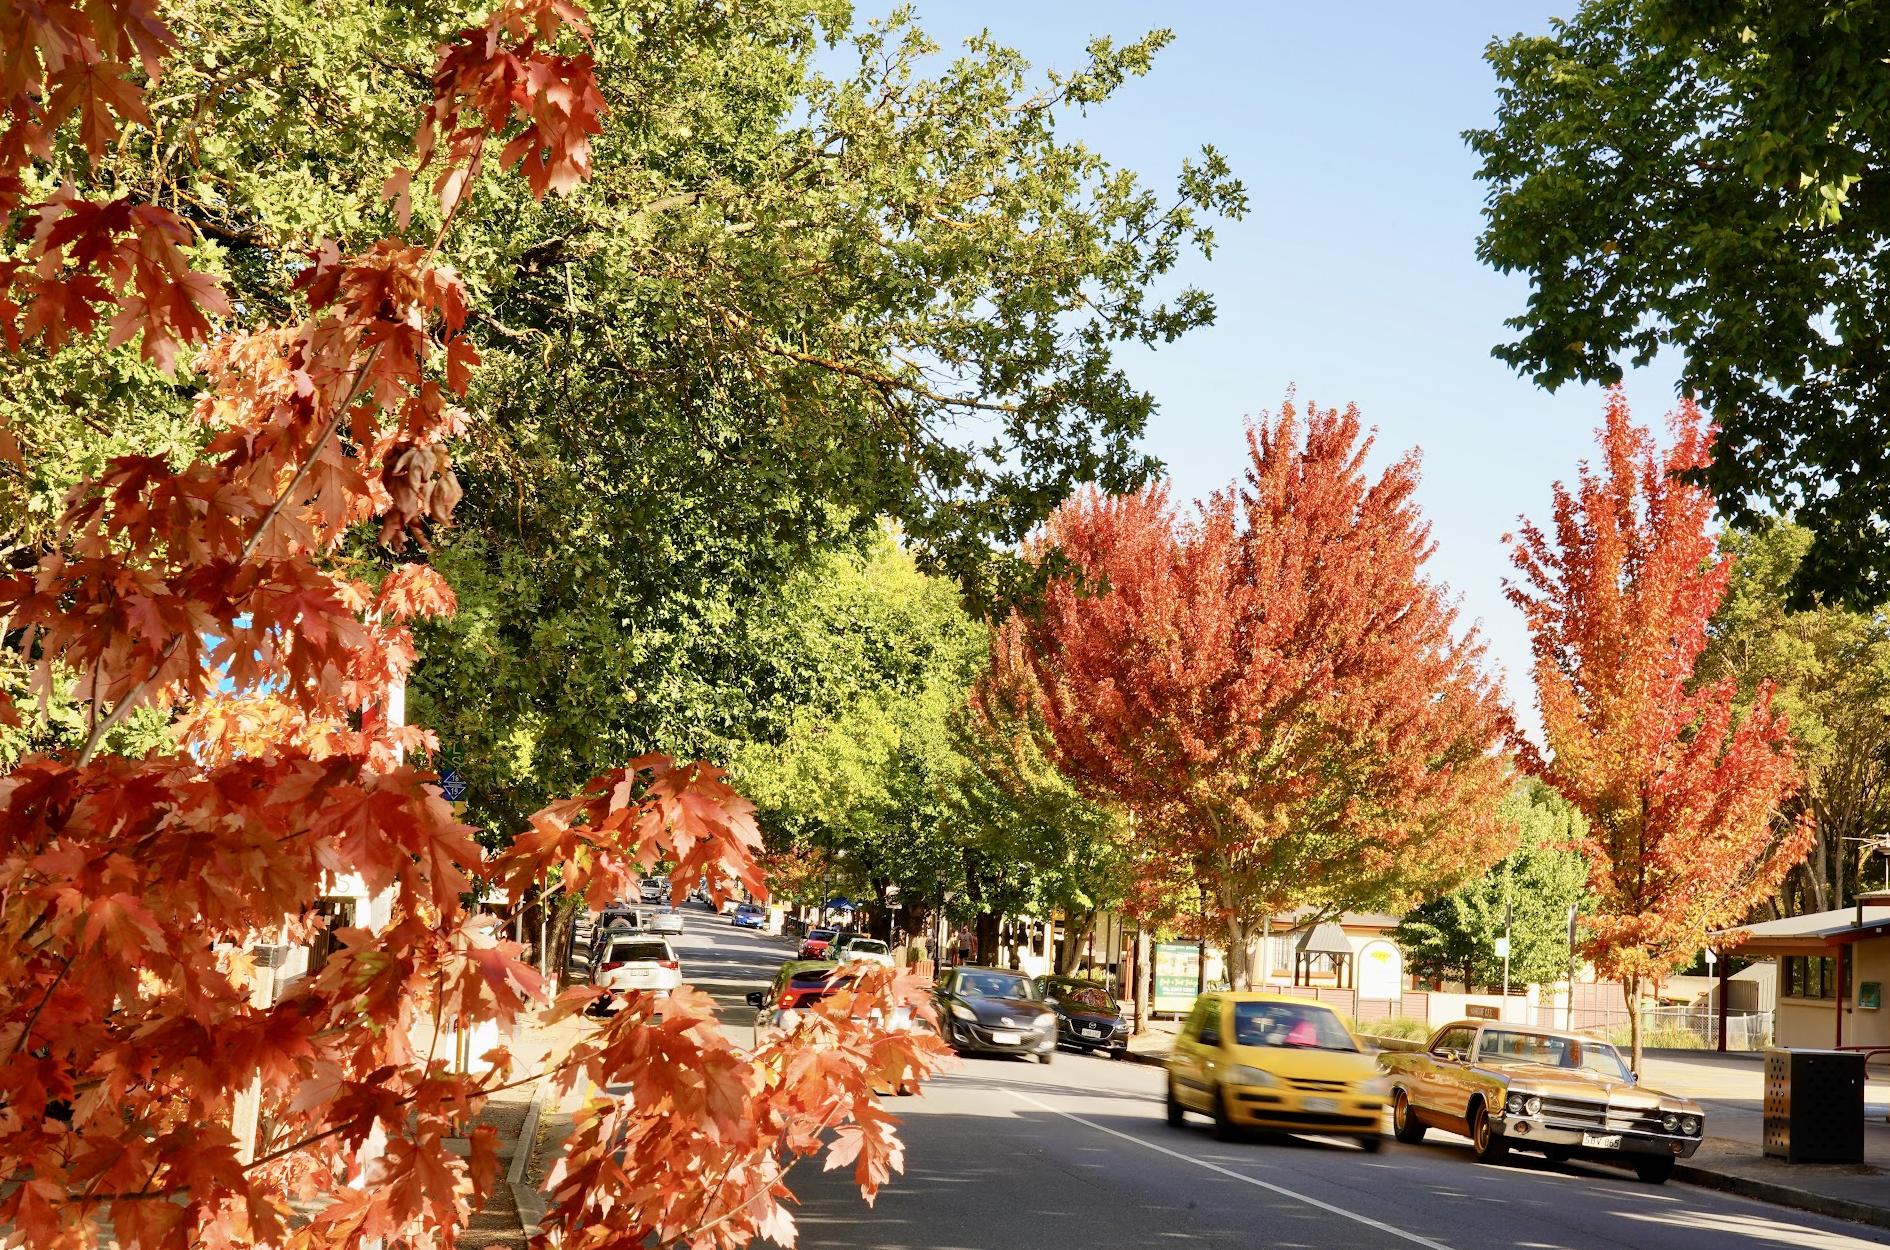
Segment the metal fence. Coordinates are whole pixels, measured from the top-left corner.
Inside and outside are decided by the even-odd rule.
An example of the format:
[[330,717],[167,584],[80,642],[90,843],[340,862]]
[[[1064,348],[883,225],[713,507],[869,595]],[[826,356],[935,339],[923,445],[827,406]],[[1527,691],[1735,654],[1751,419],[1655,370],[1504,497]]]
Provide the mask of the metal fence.
[[[1675,1049],[1718,1049],[1719,1039],[1718,1012],[1702,1007],[1643,1008],[1640,1014],[1643,1047]],[[1728,1011],[1726,1023],[1726,1049],[1738,1051],[1757,1051],[1770,1045],[1773,1038],[1773,1012],[1736,1012]],[[1575,1029],[1626,1047],[1630,1039],[1629,1016],[1625,1009],[1603,1011],[1592,1008],[1576,1010]],[[1567,1016],[1546,1006],[1536,1009],[1538,1026],[1563,1027]]]

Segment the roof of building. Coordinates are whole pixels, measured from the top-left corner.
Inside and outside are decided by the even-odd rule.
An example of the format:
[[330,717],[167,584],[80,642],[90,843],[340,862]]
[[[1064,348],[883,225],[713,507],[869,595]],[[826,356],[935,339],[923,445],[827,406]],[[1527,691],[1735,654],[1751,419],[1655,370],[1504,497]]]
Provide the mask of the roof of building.
[[1715,943],[1724,951],[1741,954],[1787,954],[1828,949],[1874,938],[1890,936],[1890,906],[1874,905],[1846,908],[1755,923],[1721,931],[1713,936],[1729,935],[1735,939],[1728,943]]
[[[1401,922],[1401,917],[1389,914],[1346,911],[1337,918],[1339,928],[1366,928],[1389,929],[1394,928]],[[1302,907],[1280,916],[1274,917],[1274,922],[1282,927],[1283,932],[1293,932],[1301,928],[1305,920],[1318,913],[1313,907]]]
[[1302,949],[1308,953],[1351,955],[1352,948],[1339,924],[1327,922],[1317,926]]

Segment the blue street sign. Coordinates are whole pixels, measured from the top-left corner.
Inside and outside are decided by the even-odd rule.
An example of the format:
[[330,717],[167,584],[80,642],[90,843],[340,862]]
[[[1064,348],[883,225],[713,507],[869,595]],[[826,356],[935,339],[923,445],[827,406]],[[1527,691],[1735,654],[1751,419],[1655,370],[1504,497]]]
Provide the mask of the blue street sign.
[[449,770],[441,776],[439,784],[442,795],[448,802],[457,802],[463,799],[469,788],[466,779],[455,770]]

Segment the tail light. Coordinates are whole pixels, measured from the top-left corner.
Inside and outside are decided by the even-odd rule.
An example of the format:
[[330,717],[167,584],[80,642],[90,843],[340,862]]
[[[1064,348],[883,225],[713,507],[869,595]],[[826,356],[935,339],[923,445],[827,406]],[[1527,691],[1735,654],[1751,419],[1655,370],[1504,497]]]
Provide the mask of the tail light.
[[623,961],[613,961],[602,964],[599,970],[601,972],[607,972],[623,966]]
[[657,962],[660,968],[670,971],[678,971],[680,966],[679,961],[675,960],[662,960]]

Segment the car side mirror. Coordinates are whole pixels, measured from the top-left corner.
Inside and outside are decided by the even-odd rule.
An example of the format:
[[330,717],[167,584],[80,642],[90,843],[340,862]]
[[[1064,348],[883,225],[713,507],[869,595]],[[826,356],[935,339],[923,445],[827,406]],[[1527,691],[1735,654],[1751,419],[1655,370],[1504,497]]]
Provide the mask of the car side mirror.
[[1442,1047],[1431,1050],[1430,1054],[1435,1058],[1447,1061],[1455,1061],[1456,1057],[1456,1053],[1448,1047]]
[[764,994],[760,991],[751,991],[746,994],[746,1001],[750,1006],[761,1007],[764,1002]]

